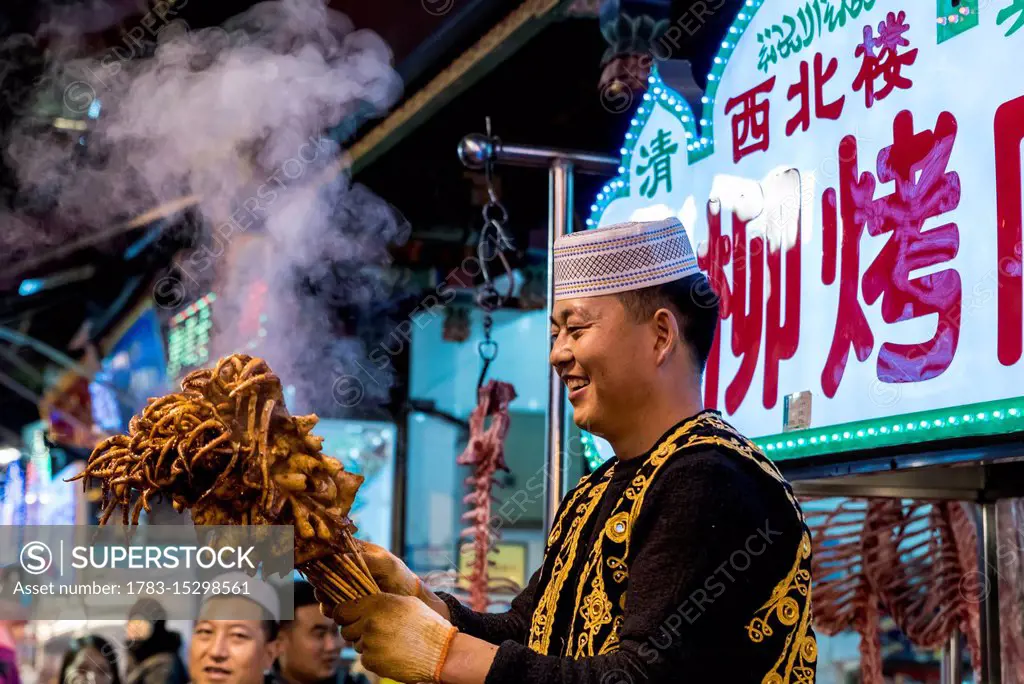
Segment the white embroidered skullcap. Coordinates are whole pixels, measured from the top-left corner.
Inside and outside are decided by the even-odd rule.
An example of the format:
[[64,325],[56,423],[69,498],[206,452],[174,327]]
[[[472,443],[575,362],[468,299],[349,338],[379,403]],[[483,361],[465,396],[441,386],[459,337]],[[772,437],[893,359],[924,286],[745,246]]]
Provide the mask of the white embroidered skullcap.
[[620,223],[603,228],[576,232],[557,238],[553,248],[555,300],[606,295],[659,285],[700,273],[696,257],[684,227],[675,217],[659,221]]

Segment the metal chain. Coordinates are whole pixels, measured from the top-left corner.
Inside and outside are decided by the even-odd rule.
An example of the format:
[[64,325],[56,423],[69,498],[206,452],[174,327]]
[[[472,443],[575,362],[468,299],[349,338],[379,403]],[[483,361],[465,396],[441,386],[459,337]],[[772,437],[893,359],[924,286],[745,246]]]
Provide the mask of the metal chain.
[[[477,247],[477,253],[484,282],[476,294],[476,304],[484,311],[483,322],[484,339],[478,345],[478,352],[482,361],[482,367],[478,382],[478,389],[482,387],[485,381],[488,369],[498,355],[498,343],[492,338],[493,320],[493,312],[502,306],[511,296],[514,285],[514,277],[513,272],[504,252],[513,248],[513,243],[504,229],[510,215],[500,201],[494,188],[493,175],[493,164],[489,159],[485,164],[485,178],[489,200],[482,210],[483,222]],[[497,290],[487,265],[495,256],[499,259],[505,271],[508,283],[507,293],[503,294]],[[490,117],[486,118],[487,137],[491,137]]]

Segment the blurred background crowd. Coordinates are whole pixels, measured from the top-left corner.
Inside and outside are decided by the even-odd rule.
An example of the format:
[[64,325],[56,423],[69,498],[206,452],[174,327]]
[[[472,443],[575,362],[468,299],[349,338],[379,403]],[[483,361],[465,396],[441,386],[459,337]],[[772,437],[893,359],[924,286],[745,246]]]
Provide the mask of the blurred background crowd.
[[322,614],[312,586],[302,580],[294,583],[294,619],[280,620],[282,602],[268,584],[264,591],[245,596],[214,596],[203,602],[197,621],[168,621],[166,608],[152,598],[141,599],[130,612],[126,621],[90,624],[70,633],[47,637],[44,621],[0,620],[0,684],[240,684],[388,684],[362,667],[358,655],[343,639],[336,624]]

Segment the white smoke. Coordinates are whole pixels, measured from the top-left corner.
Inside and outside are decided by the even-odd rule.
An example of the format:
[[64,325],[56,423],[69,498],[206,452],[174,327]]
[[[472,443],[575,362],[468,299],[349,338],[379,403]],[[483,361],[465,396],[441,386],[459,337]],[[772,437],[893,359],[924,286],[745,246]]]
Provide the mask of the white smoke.
[[[191,30],[165,9],[157,23],[151,16],[144,20],[156,48],[151,58],[119,45],[94,58],[48,65],[49,83],[60,82],[64,108],[82,114],[99,101],[102,111],[89,134],[84,162],[80,146],[37,134],[27,119],[16,125],[5,151],[21,187],[44,196],[55,205],[57,235],[32,232],[18,214],[8,214],[0,224],[22,228],[3,237],[8,248],[22,251],[77,239],[168,202],[192,195],[207,233],[196,257],[184,266],[192,295],[201,295],[215,273],[217,283],[245,283],[250,279],[226,270],[245,267],[230,255],[242,233],[267,235],[273,257],[260,275],[268,285],[266,338],[261,352],[286,384],[297,385],[301,405],[322,405],[331,395],[331,373],[349,372],[363,350],[351,342],[340,346],[334,320],[337,306],[360,305],[387,296],[388,244],[400,238],[405,227],[388,205],[365,188],[352,185],[344,172],[343,151],[320,134],[351,116],[382,116],[399,96],[402,88],[388,46],[373,32],[354,30],[347,17],[325,7],[323,0],[285,0],[261,3],[217,28]],[[224,325],[217,352],[241,351],[242,339],[232,339],[231,325]],[[221,311],[240,307],[240,292],[217,292]],[[120,16],[125,2],[110,2],[93,16]],[[54,20],[46,26],[50,34],[69,36]],[[387,388],[379,377],[367,387]]]

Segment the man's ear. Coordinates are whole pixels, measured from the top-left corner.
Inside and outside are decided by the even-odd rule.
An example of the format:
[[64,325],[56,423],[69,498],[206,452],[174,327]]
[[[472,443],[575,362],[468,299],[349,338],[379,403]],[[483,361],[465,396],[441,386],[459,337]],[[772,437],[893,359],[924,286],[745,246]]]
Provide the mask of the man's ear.
[[674,351],[677,344],[680,340],[680,321],[672,311],[667,308],[659,308],[653,316],[653,323],[655,335],[655,351],[657,363],[660,365],[666,361]]
[[284,637],[283,633],[279,633],[276,639],[267,643],[264,649],[264,658],[263,669],[267,670],[271,668],[283,650],[283,645],[282,641]]

